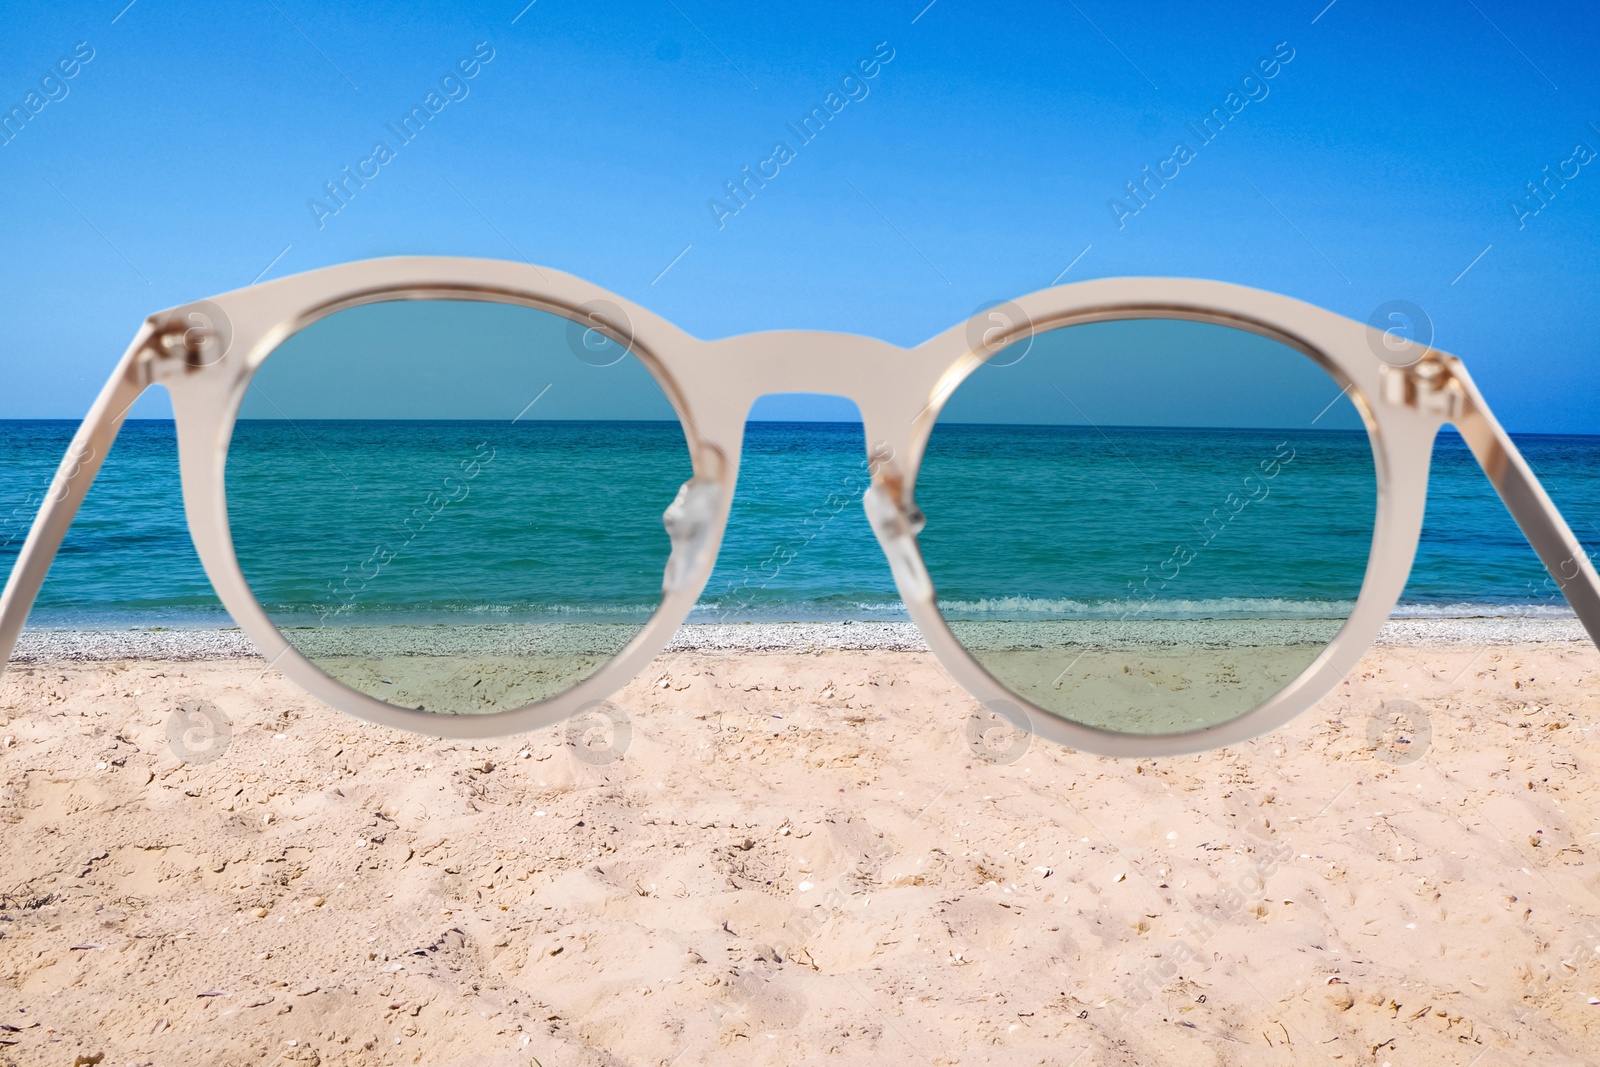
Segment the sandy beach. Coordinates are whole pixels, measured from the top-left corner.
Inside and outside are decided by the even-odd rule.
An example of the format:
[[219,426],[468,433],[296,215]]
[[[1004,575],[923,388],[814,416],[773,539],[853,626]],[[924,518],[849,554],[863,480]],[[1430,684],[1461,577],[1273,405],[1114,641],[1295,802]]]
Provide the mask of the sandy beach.
[[1188,758],[1116,762],[993,729],[904,625],[696,628],[587,722],[491,743],[441,742],[363,724],[307,698],[253,655],[237,632],[30,633],[0,683],[0,1064],[632,1065],[637,1064],[1428,1064],[1595,1063],[1600,1027],[1600,655],[1560,620],[1398,621],[1333,696],[1283,730],[1244,745]]

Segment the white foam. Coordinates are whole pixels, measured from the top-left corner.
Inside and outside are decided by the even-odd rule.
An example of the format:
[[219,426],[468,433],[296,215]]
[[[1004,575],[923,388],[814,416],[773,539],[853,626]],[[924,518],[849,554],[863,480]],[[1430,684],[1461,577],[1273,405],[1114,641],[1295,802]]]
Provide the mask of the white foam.
[[[22,634],[12,661],[19,664],[60,661],[161,660],[219,660],[258,657],[252,643],[238,629],[125,630],[32,630]],[[892,621],[689,624],[680,627],[666,651],[926,651],[928,646],[912,623]],[[1382,645],[1499,644],[1588,641],[1587,635],[1575,617],[1399,618],[1389,621],[1377,639]],[[583,631],[610,627],[578,623],[559,626],[464,626],[442,643],[440,628],[393,627],[383,643],[393,649],[413,648],[458,655],[471,651],[512,656],[524,650],[560,651],[554,645],[584,645]],[[1235,620],[1206,627],[1214,642],[1226,643],[1230,638],[1252,643],[1273,632],[1271,621]],[[1182,639],[1193,623],[1174,626],[1148,621],[1119,635],[1119,640],[1165,642]],[[1039,634],[1042,628],[1089,637],[1106,626],[1103,622],[1016,623],[1019,636]],[[574,631],[559,643],[538,635],[540,631]],[[1306,624],[1292,622],[1286,629],[1297,631]],[[1005,627],[1004,623],[987,623],[984,627]]]

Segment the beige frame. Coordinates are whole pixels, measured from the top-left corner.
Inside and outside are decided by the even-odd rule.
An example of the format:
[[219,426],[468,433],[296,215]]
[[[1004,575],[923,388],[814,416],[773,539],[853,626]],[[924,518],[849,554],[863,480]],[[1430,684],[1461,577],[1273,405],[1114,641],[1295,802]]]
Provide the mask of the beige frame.
[[[944,666],[973,696],[1020,727],[1072,748],[1109,756],[1154,756],[1194,752],[1247,739],[1280,726],[1330,692],[1371,644],[1401,596],[1421,530],[1432,442],[1443,423],[1454,422],[1588,631],[1600,644],[1600,578],[1571,531],[1487,407],[1458,359],[1429,348],[1405,368],[1378,359],[1385,337],[1372,327],[1285,296],[1216,281],[1152,278],[1095,280],[1043,290],[1015,300],[998,335],[982,316],[909,349],[859,335],[781,330],[703,342],[626,299],[575,277],[521,263],[445,257],[398,257],[344,264],[275,280],[152,315],[144,324],[76,434],[0,598],[0,666],[9,658],[52,559],[132,403],[152,384],[165,385],[172,397],[187,518],[201,562],[227,610],[269,662],[327,704],[374,722],[440,736],[464,738],[495,736],[548,726],[615,692],[656,657],[688,614],[711,573],[733,496],[746,417],[757,397],[783,391],[849,396],[862,413],[874,479],[863,501],[909,613]],[[689,441],[694,475],[665,517],[673,542],[660,606],[639,634],[596,673],[558,697],[502,714],[448,716],[395,707],[334,681],[293,648],[270,621],[246,583],[231,545],[223,468],[237,412],[254,371],[283,339],[318,318],[357,304],[442,297],[529,305],[587,323],[625,344],[651,369],[676,407]],[[1342,386],[1367,423],[1379,486],[1370,564],[1353,612],[1327,648],[1289,685],[1243,716],[1193,733],[1135,736],[1083,726],[1032,706],[993,679],[957,641],[940,615],[915,539],[922,522],[912,494],[929,432],[953,389],[995,351],[1026,333],[1086,322],[1135,317],[1177,317],[1233,326],[1277,339],[1314,359]]]

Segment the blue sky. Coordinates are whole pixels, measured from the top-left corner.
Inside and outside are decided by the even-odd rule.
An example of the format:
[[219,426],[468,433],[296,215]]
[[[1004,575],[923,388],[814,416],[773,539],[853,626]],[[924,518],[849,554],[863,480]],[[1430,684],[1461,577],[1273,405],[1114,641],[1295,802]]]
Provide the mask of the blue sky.
[[[1356,0],[1280,5],[924,2],[761,7],[713,0],[457,5],[317,5],[304,0],[250,0],[228,5],[116,0],[13,9],[0,40],[0,108],[55,95],[1,146],[0,314],[0,417],[79,417],[145,313],[271,277],[358,258],[406,252],[523,258],[588,277],[707,337],[781,327],[851,330],[914,344],[996,301],[1062,281],[1131,274],[1208,276],[1285,292],[1363,320],[1390,299],[1425,308],[1440,346],[1463,356],[1512,430],[1599,432],[1600,158],[1584,165],[1544,203],[1527,199],[1526,184],[1562,167],[1579,142],[1600,151],[1600,69],[1593,61],[1595,14],[1482,0],[1395,5]],[[803,145],[790,128],[884,42],[893,53],[815,139]],[[1293,54],[1208,144],[1189,129],[1286,43]],[[386,138],[395,154],[336,214],[318,219],[307,203]],[[783,140],[795,153],[742,209],[719,219],[708,203]],[[1136,215],[1112,211],[1126,183],[1169,158],[1180,139],[1195,153]],[[433,91],[454,96],[409,144],[386,129]],[[483,41],[494,51],[470,80],[439,85]],[[87,41],[94,58],[71,67],[76,43]],[[65,59],[74,77],[40,84]],[[135,414],[164,414],[159,394]]]

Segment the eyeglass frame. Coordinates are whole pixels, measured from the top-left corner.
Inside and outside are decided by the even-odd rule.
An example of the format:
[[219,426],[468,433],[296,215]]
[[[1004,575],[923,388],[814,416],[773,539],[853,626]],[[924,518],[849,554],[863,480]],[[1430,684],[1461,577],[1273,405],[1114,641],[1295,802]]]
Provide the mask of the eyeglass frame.
[[[805,330],[762,331],[706,342],[646,309],[580,278],[524,263],[455,257],[391,257],[318,268],[155,313],[141,327],[72,440],[0,596],[0,671],[7,664],[56,552],[134,402],[153,384],[165,386],[171,396],[186,517],[202,565],[225,608],[270,664],[319,700],[368,721],[440,737],[466,739],[500,736],[551,726],[616,693],[667,646],[710,578],[730,512],[748,413],[761,395],[798,392],[842,395],[854,401],[862,416],[872,480],[862,500],[908,613],[941,664],[974,698],[1016,727],[1074,749],[1114,758],[1190,754],[1246,740],[1279,728],[1330,692],[1371,646],[1402,595],[1420,537],[1434,436],[1447,423],[1455,426],[1595,643],[1600,646],[1600,575],[1457,357],[1419,344],[1407,365],[1376,358],[1386,339],[1377,328],[1286,296],[1214,280],[1142,277],[1077,282],[1020,296],[997,315],[979,314],[910,349],[861,335]],[[693,475],[663,516],[672,543],[659,604],[639,633],[597,670],[559,695],[507,712],[452,715],[396,707],[337,681],[299,652],[271,621],[243,575],[230,537],[224,477],[227,453],[241,403],[257,369],[285,339],[319,319],[353,307],[398,300],[482,301],[530,307],[566,318],[620,343],[645,365],[672,403],[687,438]],[[916,541],[924,520],[914,501],[915,482],[934,423],[960,383],[996,353],[1024,337],[1085,323],[1141,318],[1184,319],[1231,327],[1276,340],[1321,365],[1360,413],[1373,453],[1377,486],[1373,539],[1363,583],[1350,615],[1315,659],[1279,692],[1235,718],[1183,733],[1133,734],[1085,725],[1033,705],[991,676],[955,636],[941,613]]]

